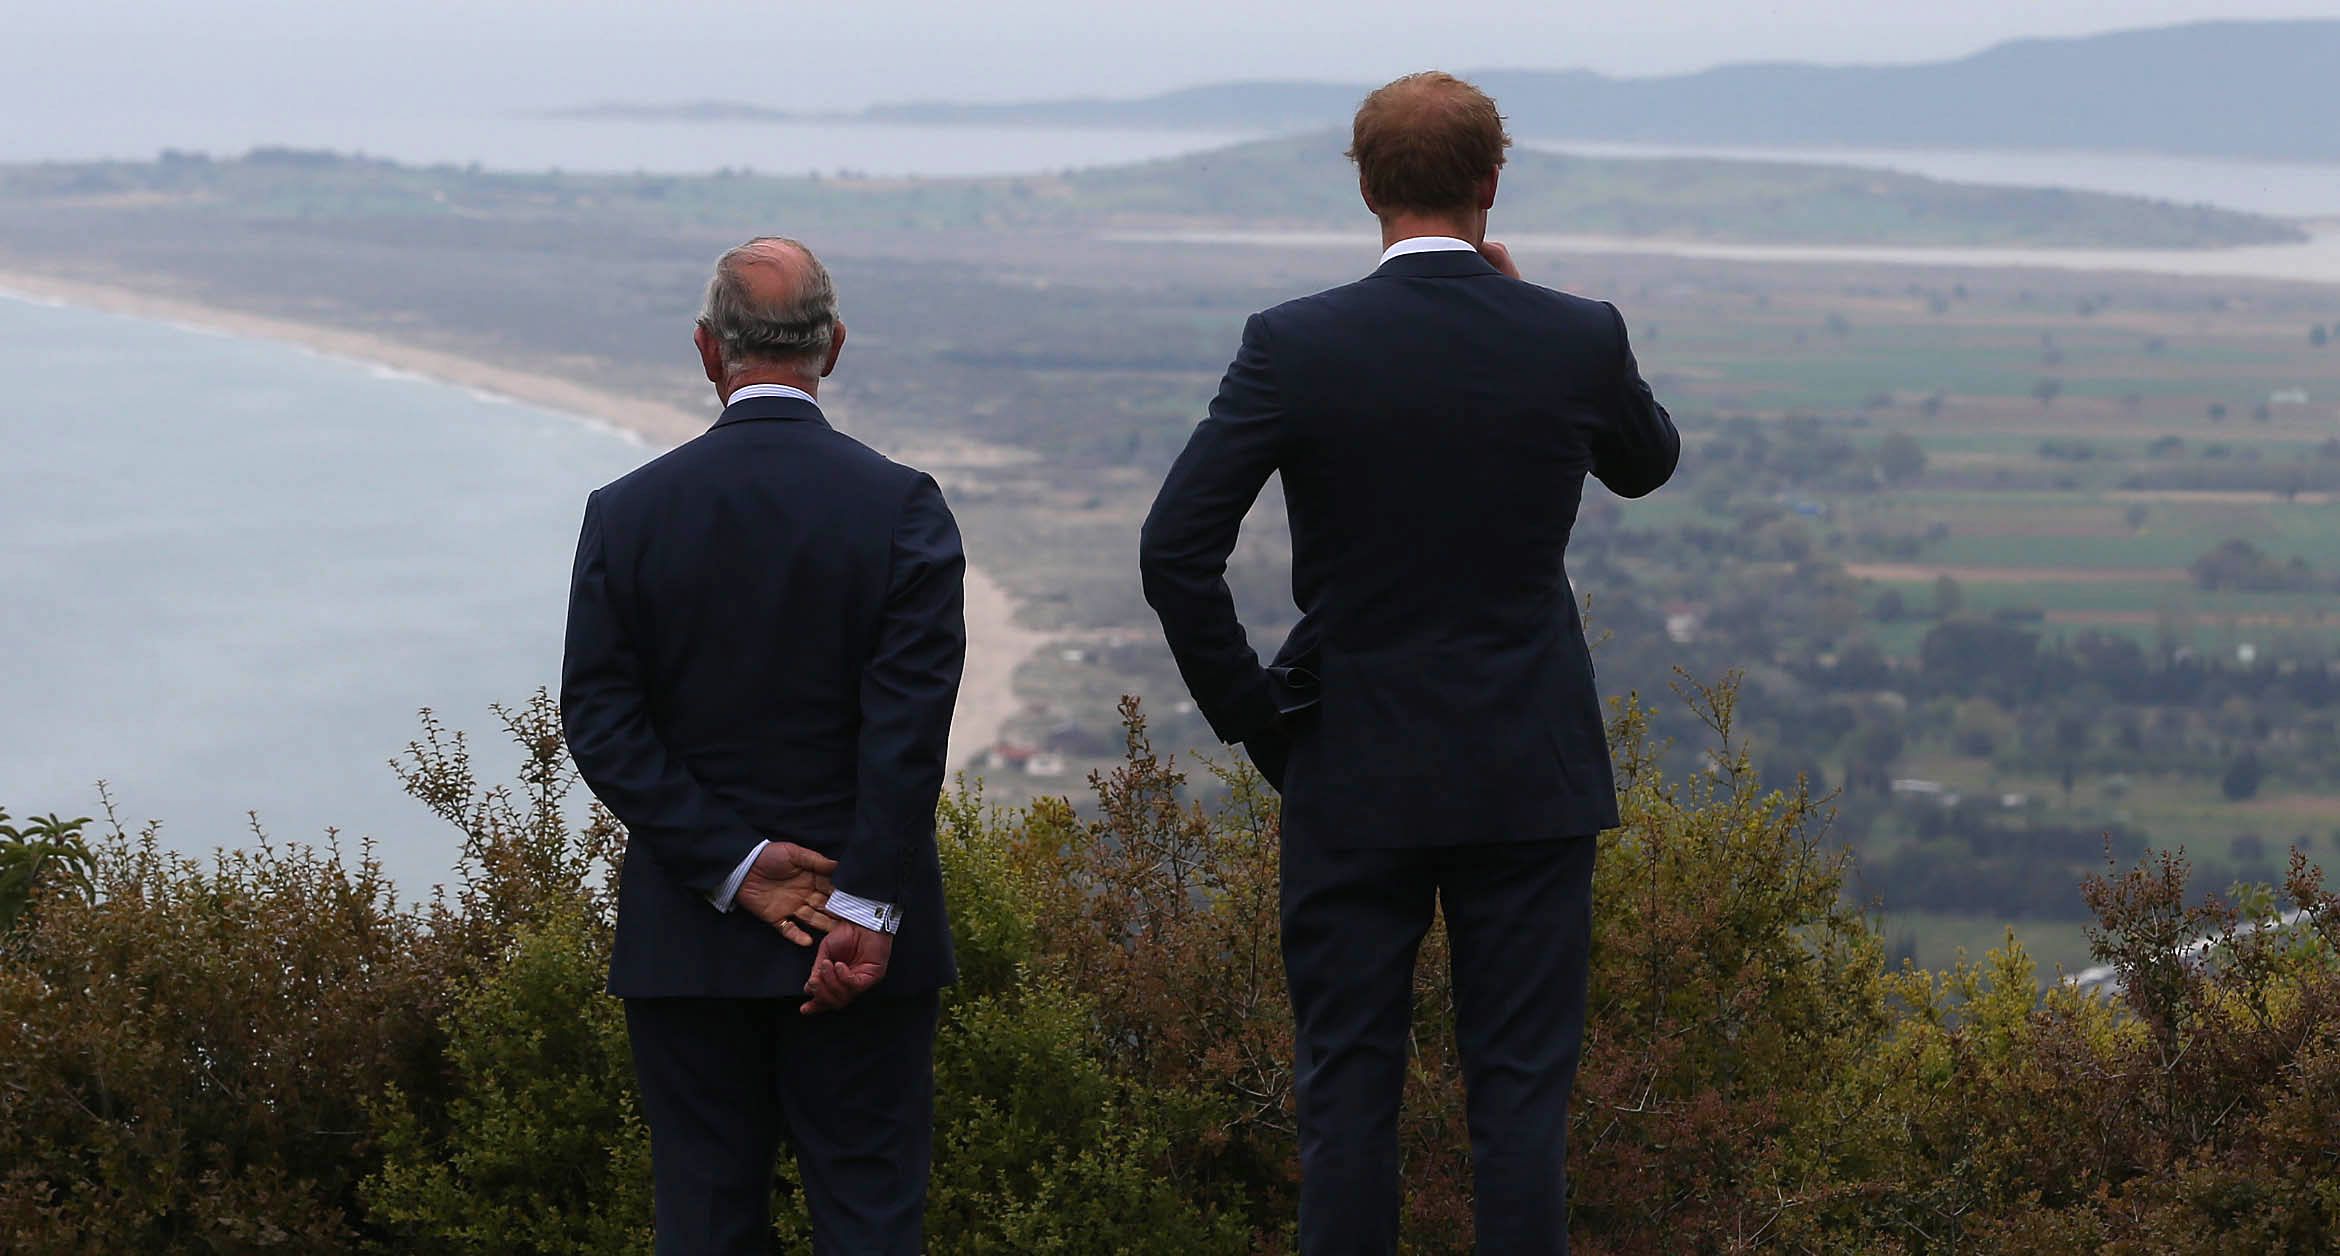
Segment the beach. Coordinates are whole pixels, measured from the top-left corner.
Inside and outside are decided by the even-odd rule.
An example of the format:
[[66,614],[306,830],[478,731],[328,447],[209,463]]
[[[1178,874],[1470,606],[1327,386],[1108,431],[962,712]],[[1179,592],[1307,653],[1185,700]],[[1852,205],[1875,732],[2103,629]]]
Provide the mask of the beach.
[[[294,344],[320,354],[399,371],[486,395],[525,403],[625,434],[652,449],[672,446],[703,432],[714,417],[713,399],[703,413],[586,386],[552,374],[488,362],[379,335],[249,313],[168,293],[151,293],[115,284],[14,269],[0,269],[0,293],[234,336]],[[966,578],[967,662],[947,754],[953,767],[963,766],[995,742],[1022,706],[1014,690],[1014,673],[1051,638],[1017,623],[1018,600],[983,568],[970,564]],[[948,490],[953,477],[948,466],[929,467]],[[960,451],[967,465],[980,465],[982,451]]]

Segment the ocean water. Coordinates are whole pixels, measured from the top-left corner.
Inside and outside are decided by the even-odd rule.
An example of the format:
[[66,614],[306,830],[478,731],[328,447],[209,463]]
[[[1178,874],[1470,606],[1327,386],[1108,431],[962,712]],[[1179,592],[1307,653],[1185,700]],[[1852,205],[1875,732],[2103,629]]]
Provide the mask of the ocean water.
[[585,494],[657,452],[589,423],[383,368],[321,356],[296,347],[0,297],[0,731],[0,809],[98,815],[95,781],[106,780],[127,823],[160,820],[165,843],[190,853],[250,844],[249,810],[277,841],[372,837],[391,877],[413,891],[448,879],[459,836],[403,795],[387,762],[415,736],[426,705],[471,734],[483,780],[510,780],[518,761],[489,710],[557,682],[568,567]]

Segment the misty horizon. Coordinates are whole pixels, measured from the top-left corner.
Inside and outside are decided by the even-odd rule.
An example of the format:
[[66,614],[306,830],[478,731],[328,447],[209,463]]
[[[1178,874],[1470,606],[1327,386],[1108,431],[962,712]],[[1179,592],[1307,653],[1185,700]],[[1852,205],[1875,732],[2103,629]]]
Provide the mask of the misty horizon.
[[1776,7],[1752,30],[1727,0],[1690,0],[1625,16],[1554,12],[1522,0],[1493,0],[1468,23],[1385,4],[1290,3],[1268,13],[1230,2],[1187,6],[1176,30],[1138,16],[1080,10],[1058,0],[1024,0],[968,15],[934,6],[889,6],[804,20],[737,3],[700,6],[690,21],[616,2],[552,5],[535,0],[364,13],[327,12],[259,0],[226,0],[161,14],[122,3],[66,5],[17,1],[0,6],[0,23],[17,36],[0,54],[0,107],[52,122],[136,104],[230,112],[282,109],[375,116],[413,111],[420,99],[439,109],[502,111],[570,108],[600,100],[729,99],[812,113],[931,101],[994,103],[1063,98],[1130,99],[1217,81],[1372,83],[1422,67],[1589,72],[1629,80],[1688,75],[1728,65],[1902,66],[1956,60],[2013,40],[2066,38],[2214,21],[2330,17],[2328,7],[2268,2],[2240,15],[2207,0],[2153,0],[2110,15],[2091,3],[2042,6],[1996,3],[1937,13],[1888,13],[1822,0]]

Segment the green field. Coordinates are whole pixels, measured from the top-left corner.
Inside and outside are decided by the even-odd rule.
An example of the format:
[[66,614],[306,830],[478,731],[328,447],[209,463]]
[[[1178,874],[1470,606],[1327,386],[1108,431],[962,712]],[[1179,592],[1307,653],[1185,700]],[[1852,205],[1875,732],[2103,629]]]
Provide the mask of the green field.
[[[1642,360],[1677,413],[1747,421],[1783,444],[1794,432],[1872,450],[1901,433],[1924,452],[1924,471],[1892,485],[1835,477],[1825,465],[1788,488],[1753,482],[1737,467],[1716,469],[1713,482],[1627,507],[1628,523],[1658,533],[1741,522],[1766,491],[1804,512],[1763,527],[1798,532],[1800,546],[1856,576],[1865,620],[1850,631],[1891,656],[1911,661],[1934,624],[1939,585],[1948,576],[1961,614],[2006,617],[2049,640],[2091,631],[2128,637],[2150,650],[2192,649],[2205,659],[2327,667],[2340,650],[2340,293],[2305,289],[2225,292],[2218,285],[2108,276],[1842,270],[1799,286],[1651,285],[1632,302]],[[2216,774],[2107,770],[2101,746],[2066,795],[2061,770],[2005,748],[1985,758],[1957,754],[1935,724],[1913,716],[1911,746],[1892,770],[1972,798],[2025,797],[2000,823],[2058,829],[2128,828],[2216,867],[2278,868],[2294,842],[2327,867],[2340,866],[2340,762],[2316,753],[2247,802],[2225,798]],[[1898,910],[1886,902],[1887,931],[1932,966],[2000,945],[2008,920],[1988,913]],[[2206,588],[2193,567],[2205,554],[2241,539],[2276,564],[2305,563],[2302,588]],[[2017,920],[2018,935],[2043,962],[2077,970],[2090,962],[2076,919]],[[1854,844],[1866,858],[1885,856],[1914,839],[1899,811]],[[1690,427],[1684,474],[1695,477],[1702,444],[1718,458],[1743,457],[1743,439]],[[1888,622],[1876,609],[1890,593],[1902,611]]]
[[[2312,344],[2314,326],[2340,327],[2340,293],[2326,304],[2222,301],[2198,285],[2102,279],[2108,291],[2091,291],[2091,277],[2048,277],[2036,291],[2019,276],[2004,274],[1909,284],[1898,294],[1855,283],[1835,291],[1649,293],[1633,303],[1644,362],[1663,375],[1661,390],[1678,412],[1748,415],[1766,421],[1816,415],[1857,444],[1873,445],[1895,432],[1913,436],[1928,457],[1924,473],[1887,491],[1798,491],[1830,509],[1827,520],[1807,521],[1819,550],[1853,564],[1976,569],[1959,576],[1968,596],[1981,604],[2086,614],[2185,612],[2209,645],[2232,619],[2315,621],[2335,599],[2202,590],[2171,576],[2226,539],[2248,539],[2276,560],[2340,561],[2340,515],[2327,484],[2340,481],[2340,344]],[[1920,554],[1905,560],[1859,552],[1862,532],[1928,537]],[[1690,502],[1636,505],[1637,520],[1689,519]],[[1931,576],[1879,580],[1915,591]],[[1933,298],[1954,289],[1960,294],[1938,313]]]

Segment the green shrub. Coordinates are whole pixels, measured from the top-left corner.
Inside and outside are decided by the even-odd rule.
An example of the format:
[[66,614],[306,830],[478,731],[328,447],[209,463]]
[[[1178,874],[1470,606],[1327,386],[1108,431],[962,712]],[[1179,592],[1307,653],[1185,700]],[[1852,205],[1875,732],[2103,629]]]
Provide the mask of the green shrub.
[[972,1253],[1241,1253],[1252,1245],[1244,1218],[1213,1212],[1180,1187],[1172,1132],[1192,1123],[1176,1111],[1192,1102],[1127,1083],[1100,1058],[1093,1014],[1077,997],[1041,979],[1012,994],[959,1002],[938,1043],[937,1153],[928,1224],[939,1249]]
[[521,935],[496,969],[466,993],[443,1018],[452,1092],[443,1104],[424,1103],[391,1085],[373,1107],[385,1159],[362,1189],[370,1221],[412,1250],[502,1256],[638,1252],[648,1247],[650,1188],[648,1134],[636,1110],[622,1005],[603,995],[608,953],[606,928],[577,914],[556,914]]
[[160,851],[152,831],[133,839],[118,830],[97,840],[90,896],[47,892],[0,967],[0,1232],[13,1252],[343,1250],[360,1240],[358,1185],[377,1153],[368,1105],[390,1084],[429,1088],[441,1053],[439,1021],[466,967],[411,910],[398,906],[370,855],[347,864],[337,851],[270,847],[222,855],[209,867]]
[[8,812],[0,809],[0,946],[13,936],[33,904],[44,892],[72,894],[85,899],[95,893],[91,873],[94,860],[82,836],[89,817],[66,820],[54,814],[29,819],[24,826],[8,824]]
[[[1734,729],[1733,688],[1684,689],[1711,736],[1703,771],[1668,780],[1639,704],[1625,703],[1612,723],[1625,823],[1600,839],[1588,1041],[1573,1117],[1574,1230],[1581,1251],[2327,1251],[2340,1233],[2340,905],[2296,854],[2282,893],[2301,923],[2261,929],[2281,905],[2267,889],[2190,901],[2182,857],[2090,879],[2097,956],[2119,974],[2119,996],[2046,986],[2017,945],[1941,974],[1886,967],[1881,940],[1846,894],[1823,800],[1765,789]],[[86,841],[69,821],[0,830],[0,886],[17,895],[0,946],[0,1238],[9,1252],[230,1251],[620,1252],[644,1246],[650,1181],[619,1005],[602,994],[622,833],[598,807],[574,818],[556,711],[544,695],[503,717],[522,758],[517,787],[482,785],[465,745],[430,721],[397,766],[409,790],[465,837],[453,892],[415,905],[396,898],[367,851],[270,845],[197,863],[114,827]],[[965,788],[943,802],[939,836],[964,978],[944,999],[929,1242],[948,1252],[1274,1252],[1291,1246],[1295,1191],[1289,1022],[1276,939],[1277,806],[1248,770],[1218,769],[1228,801],[1215,812],[1197,806],[1128,703],[1129,753],[1081,809],[1062,799],[999,812]],[[1418,971],[1416,1045],[1402,1124],[1409,1250],[1469,1250],[1470,1178],[1443,932],[1432,930]],[[779,1246],[808,1251],[800,1191],[787,1165],[775,1172]]]
[[1639,703],[1624,703],[1610,728],[1621,787],[1621,828],[1606,835],[1595,879],[1595,922],[1587,1036],[1572,1125],[1573,1210],[1579,1230],[1625,1250],[1721,1250],[1760,1240],[1812,1241],[1839,1198],[1863,1185],[1860,1115],[1873,1098],[1845,1082],[1848,1067],[1874,1050],[1890,1027],[1881,940],[1843,893],[1844,854],[1823,844],[1826,809],[1800,786],[1791,794],[1766,789],[1735,729],[1735,687],[1684,686],[1681,695],[1711,734],[1706,769],[1677,782],[1664,776]]

